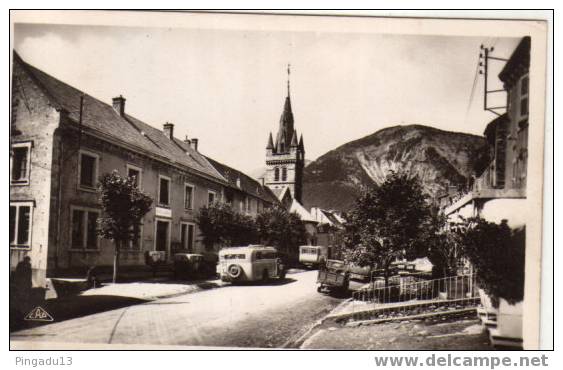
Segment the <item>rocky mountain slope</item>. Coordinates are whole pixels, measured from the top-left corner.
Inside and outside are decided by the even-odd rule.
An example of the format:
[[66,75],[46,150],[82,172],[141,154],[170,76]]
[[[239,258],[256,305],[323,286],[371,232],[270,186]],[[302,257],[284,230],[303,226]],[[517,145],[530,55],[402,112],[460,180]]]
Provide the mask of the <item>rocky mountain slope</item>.
[[323,155],[305,167],[303,204],[308,209],[314,205],[329,209],[346,210],[351,208],[362,186],[368,186],[382,183],[390,170],[406,170],[416,175],[422,180],[425,191],[431,196],[435,196],[446,189],[448,184],[463,186],[472,175],[477,154],[485,149],[485,141],[483,137],[461,133],[445,131],[423,125],[410,125],[385,128],[375,133],[343,145]]

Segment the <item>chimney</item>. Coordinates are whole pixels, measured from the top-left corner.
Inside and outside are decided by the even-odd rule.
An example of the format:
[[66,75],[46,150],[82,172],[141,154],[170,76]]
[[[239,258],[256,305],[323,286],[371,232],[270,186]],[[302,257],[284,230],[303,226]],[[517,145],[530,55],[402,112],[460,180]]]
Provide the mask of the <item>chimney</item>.
[[166,137],[171,140],[173,139],[173,134],[174,124],[168,122],[163,125],[163,130]]
[[198,139],[196,138],[192,138],[191,140],[191,144],[192,148],[196,151],[198,151]]
[[187,135],[185,135],[184,143],[188,145],[192,145],[191,144],[190,140],[189,140]]
[[124,116],[125,112],[125,103],[126,99],[121,95],[118,97],[114,97],[112,100],[112,104],[114,109],[120,116]]

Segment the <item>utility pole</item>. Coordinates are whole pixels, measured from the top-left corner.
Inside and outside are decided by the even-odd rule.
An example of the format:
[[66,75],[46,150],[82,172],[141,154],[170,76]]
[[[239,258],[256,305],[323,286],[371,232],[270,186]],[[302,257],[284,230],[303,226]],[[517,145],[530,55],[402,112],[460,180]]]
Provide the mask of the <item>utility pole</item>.
[[489,60],[506,62],[507,59],[493,56],[489,55],[494,51],[494,47],[484,47],[483,43],[480,46],[481,51],[479,55],[479,74],[484,75],[484,110],[492,113],[498,116],[502,114],[496,111],[508,108],[505,106],[488,106],[488,95],[494,93],[505,92],[505,89],[499,89],[489,90],[488,88]]

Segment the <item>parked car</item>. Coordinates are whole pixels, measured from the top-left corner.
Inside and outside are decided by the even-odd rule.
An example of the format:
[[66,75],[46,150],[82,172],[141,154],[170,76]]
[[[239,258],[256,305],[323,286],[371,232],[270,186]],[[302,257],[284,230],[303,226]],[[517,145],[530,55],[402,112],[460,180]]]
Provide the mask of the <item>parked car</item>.
[[205,252],[201,254],[204,256],[202,263],[200,267],[200,273],[202,277],[216,277],[218,276],[217,272],[217,268],[219,259],[218,255],[215,253]]
[[198,276],[201,272],[202,267],[203,263],[203,255],[199,254],[181,253],[176,253],[173,257],[174,278],[194,278]]
[[363,267],[353,263],[348,264],[348,270],[350,273],[350,279],[354,280],[365,281],[369,281],[371,278],[375,269],[371,266],[363,266]]
[[299,247],[299,262],[307,267],[312,268],[317,267],[321,264],[325,263],[331,256],[330,255],[331,248],[327,246],[320,246],[304,245]]
[[317,278],[317,285],[318,283],[317,291],[322,293],[325,289],[330,292],[337,291],[343,293],[347,292],[349,287],[350,275],[347,264],[343,261],[337,260],[327,260],[326,265],[320,266]]
[[238,282],[247,281],[261,281],[265,282],[272,278],[276,278],[285,279],[286,269],[275,248],[261,245],[250,245],[243,247],[232,247],[222,249],[219,253],[219,261],[218,270],[222,281]]

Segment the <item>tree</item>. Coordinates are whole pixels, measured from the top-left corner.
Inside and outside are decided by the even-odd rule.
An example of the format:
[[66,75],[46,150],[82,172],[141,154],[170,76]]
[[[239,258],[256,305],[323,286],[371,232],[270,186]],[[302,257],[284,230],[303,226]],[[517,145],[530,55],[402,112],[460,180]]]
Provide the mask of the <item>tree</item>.
[[295,255],[298,253],[297,248],[306,241],[306,232],[305,227],[301,220],[300,216],[294,212],[289,212],[280,206],[274,206],[265,209],[258,214],[255,221],[258,235],[263,242],[267,244],[276,246],[279,250],[283,251],[289,255]]
[[391,263],[399,257],[403,257],[414,250],[423,233],[424,226],[430,216],[430,209],[428,205],[421,185],[417,178],[403,172],[399,173],[391,171],[381,185],[364,191],[356,201],[355,207],[346,215],[346,233],[345,242],[346,246],[345,259],[360,266],[370,266],[384,269],[385,285],[388,286],[390,267]]
[[98,188],[98,192],[101,198],[103,214],[98,220],[98,234],[106,239],[113,240],[115,248],[114,253],[114,260],[113,283],[117,281],[119,266],[119,257],[122,246],[126,245],[129,241],[138,239],[139,235],[139,228],[142,218],[150,209],[153,201],[151,197],[139,190],[136,184],[136,179],[132,177],[121,177],[115,169],[112,173],[107,173],[102,176]]
[[196,221],[203,237],[203,242],[207,249],[212,249],[214,245],[244,245],[253,243],[257,241],[257,231],[252,217],[235,212],[229,203],[216,202],[208,206],[202,207],[196,216]]
[[256,225],[253,218],[251,216],[239,213],[234,213],[233,223],[231,229],[230,237],[232,245],[245,245],[250,244],[257,243],[259,239]]
[[477,273],[477,278],[480,285],[491,298],[494,304],[498,305],[499,298],[504,298],[510,303],[515,303],[523,300],[524,290],[525,264],[525,229],[511,230],[505,219],[499,224],[487,221],[481,218],[472,218],[467,220],[461,234],[461,238],[464,254],[473,265]]
[[215,203],[202,207],[199,211],[195,218],[202,235],[204,245],[208,250],[212,249],[214,245],[218,244],[222,245],[230,243],[230,237],[234,216],[234,212],[231,207],[231,206],[225,203],[215,202]]
[[429,216],[424,222],[421,235],[416,250],[416,257],[427,257],[433,266],[433,278],[440,278],[455,275],[457,271],[457,266],[461,256],[461,247],[460,234],[456,225],[449,223],[446,215],[433,208]]

